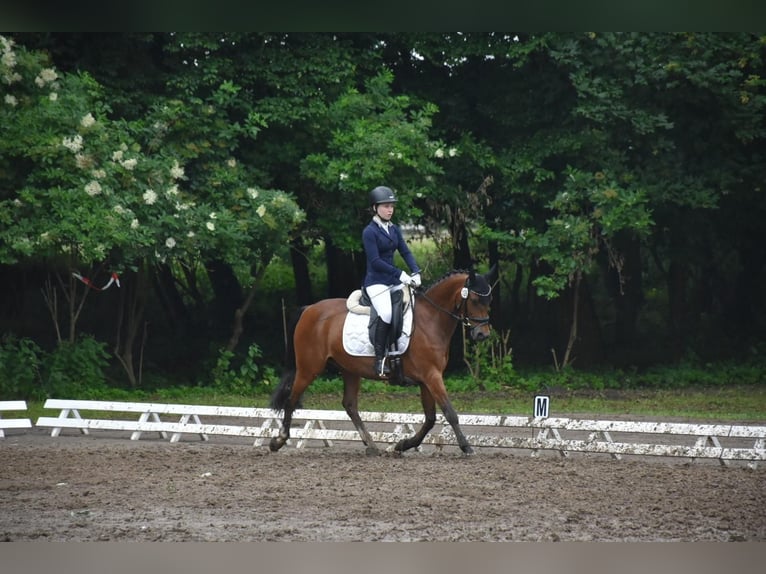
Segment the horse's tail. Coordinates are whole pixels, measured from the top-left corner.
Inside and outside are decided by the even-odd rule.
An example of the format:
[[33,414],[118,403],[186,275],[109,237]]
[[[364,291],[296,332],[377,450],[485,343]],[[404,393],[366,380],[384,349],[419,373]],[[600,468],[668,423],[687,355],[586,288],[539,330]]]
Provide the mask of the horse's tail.
[[284,370],[279,384],[272,395],[270,403],[271,408],[276,411],[282,411],[287,405],[291,392],[294,380],[296,367],[296,363],[294,341],[294,335],[297,324],[306,306],[300,308],[291,321],[288,329]]

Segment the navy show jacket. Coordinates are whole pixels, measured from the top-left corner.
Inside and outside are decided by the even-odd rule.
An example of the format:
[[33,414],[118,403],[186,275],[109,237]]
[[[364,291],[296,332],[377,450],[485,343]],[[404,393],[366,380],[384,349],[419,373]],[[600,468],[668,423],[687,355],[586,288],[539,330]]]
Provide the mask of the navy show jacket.
[[388,232],[373,220],[363,229],[362,238],[367,262],[366,273],[363,283],[364,287],[375,284],[394,285],[400,284],[401,270],[394,265],[394,255],[397,250],[408,266],[412,274],[420,273],[420,269],[406,243],[399,227],[393,224],[388,225]]

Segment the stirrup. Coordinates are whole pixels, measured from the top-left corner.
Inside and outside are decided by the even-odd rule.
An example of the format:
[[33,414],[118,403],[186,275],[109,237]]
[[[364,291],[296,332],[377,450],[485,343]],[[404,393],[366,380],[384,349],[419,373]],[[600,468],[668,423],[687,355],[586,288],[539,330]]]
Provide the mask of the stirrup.
[[390,373],[390,369],[388,364],[386,360],[388,357],[386,356],[379,360],[376,358],[374,367],[374,371],[375,375],[379,378],[388,378]]

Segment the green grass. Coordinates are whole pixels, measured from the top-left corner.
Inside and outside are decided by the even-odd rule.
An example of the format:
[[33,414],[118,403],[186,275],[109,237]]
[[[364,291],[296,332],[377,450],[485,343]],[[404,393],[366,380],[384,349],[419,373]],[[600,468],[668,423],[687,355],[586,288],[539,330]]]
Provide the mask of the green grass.
[[[624,390],[578,391],[550,393],[550,416],[581,418],[592,415],[602,418],[611,416],[674,417],[696,420],[724,420],[760,423],[766,422],[766,386],[753,386],[723,387],[670,390]],[[450,399],[458,413],[503,414],[526,416],[532,416],[535,393],[507,390],[509,391],[450,393]],[[386,393],[361,394],[360,409],[370,411],[403,412],[421,412],[419,393],[417,389],[404,389]],[[313,393],[309,390],[305,395],[304,406],[308,408],[340,409],[340,394]]]
[[[550,417],[586,418],[590,417],[651,418],[656,417],[698,421],[724,421],[766,424],[766,385],[751,385],[703,387],[675,389],[587,390],[550,392]],[[533,415],[533,402],[535,394],[545,394],[508,389],[503,391],[483,392],[450,392],[451,401],[458,413],[499,414],[529,416]],[[224,394],[210,389],[194,388],[154,394],[119,392],[112,400],[257,407],[268,407],[269,394],[239,395]],[[381,383],[363,383],[360,399],[360,411],[421,412],[419,389],[388,387]],[[315,409],[341,410],[341,387],[339,382],[324,382],[315,389],[311,386],[304,396],[303,407]],[[40,416],[51,416],[51,412],[43,408],[43,402],[30,402],[27,414],[33,421]]]

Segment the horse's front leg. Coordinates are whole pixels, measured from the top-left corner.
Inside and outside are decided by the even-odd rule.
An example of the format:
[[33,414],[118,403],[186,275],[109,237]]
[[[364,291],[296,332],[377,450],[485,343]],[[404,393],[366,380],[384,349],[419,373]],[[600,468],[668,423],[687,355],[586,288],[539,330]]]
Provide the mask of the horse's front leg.
[[468,442],[459,425],[459,418],[450,401],[445,395],[444,400],[441,405],[445,418],[448,421],[452,428],[459,446],[462,452],[467,455],[471,455],[475,452]]
[[359,433],[366,447],[366,453],[371,456],[381,454],[360,417],[358,409],[358,399],[360,387],[360,377],[344,371],[343,376],[344,383],[344,393],[342,403],[345,410]]
[[469,444],[459,424],[458,416],[449,399],[447,393],[441,373],[433,373],[426,380],[425,378],[423,385],[427,387],[435,402],[439,405],[443,412],[446,420],[450,424],[460,448],[463,453],[467,455],[473,454],[473,449]]
[[434,427],[436,418],[435,401],[432,394],[425,385],[420,384],[421,400],[425,416],[424,424],[420,428],[414,436],[405,439],[401,439],[394,448],[394,452],[401,453],[412,448],[418,448],[430,430]]

